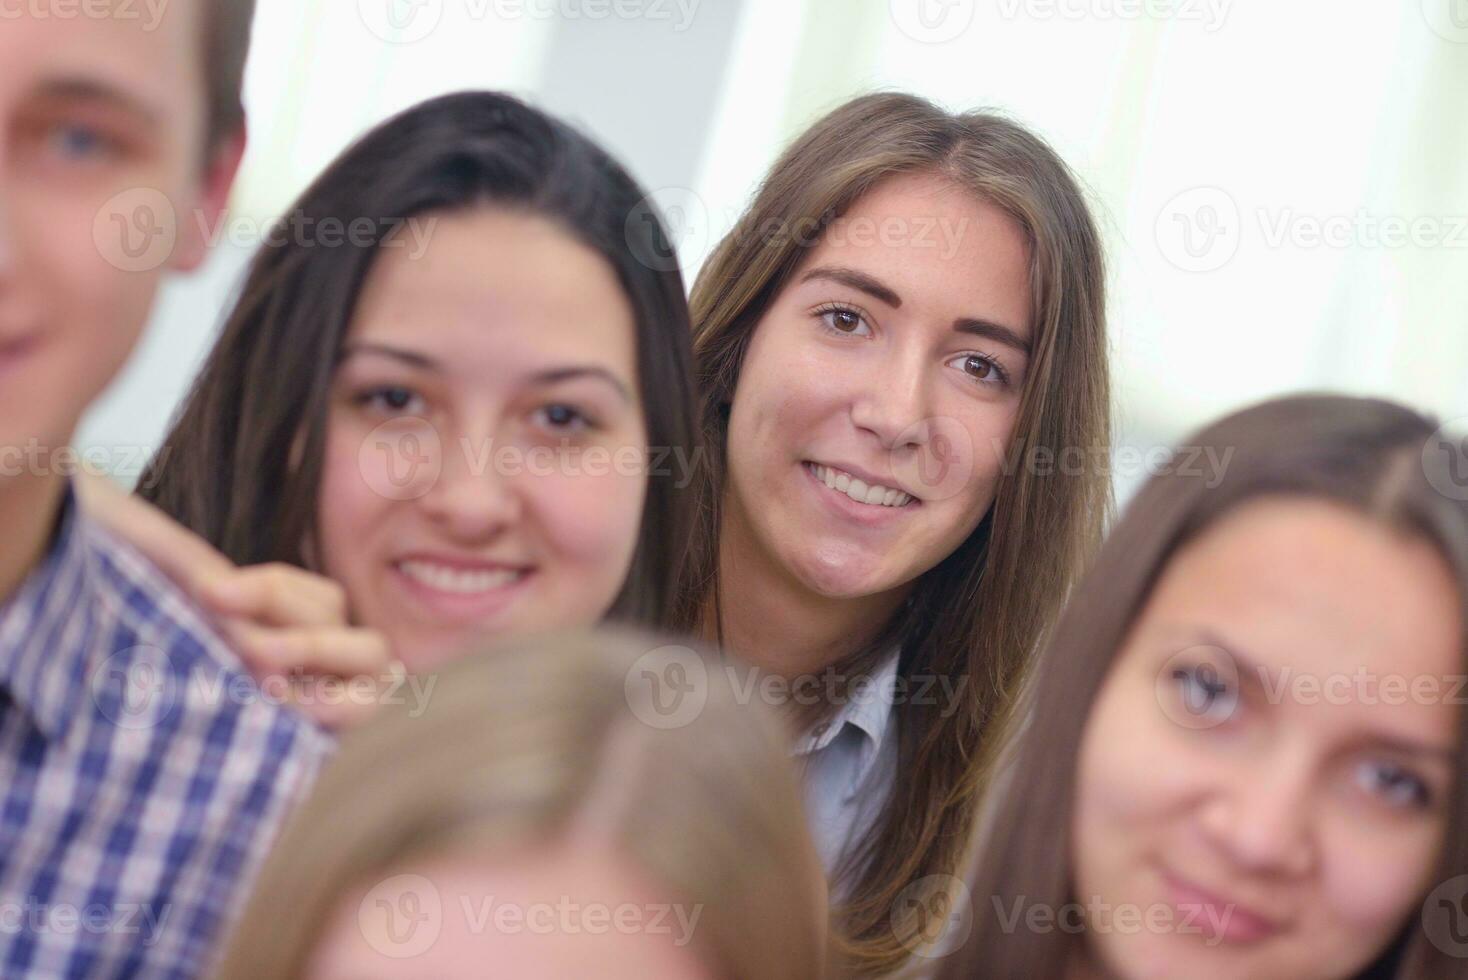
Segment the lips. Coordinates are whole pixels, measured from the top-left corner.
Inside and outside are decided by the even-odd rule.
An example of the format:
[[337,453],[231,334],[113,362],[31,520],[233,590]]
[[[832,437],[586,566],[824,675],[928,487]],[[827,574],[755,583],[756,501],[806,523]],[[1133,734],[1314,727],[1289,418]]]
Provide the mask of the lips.
[[876,507],[903,508],[917,501],[912,495],[900,489],[881,483],[865,472],[853,468],[833,466],[807,461],[806,467],[816,479],[831,489],[844,494],[857,503]]
[[1163,876],[1169,900],[1185,916],[1181,921],[1213,938],[1235,943],[1257,943],[1274,936],[1285,927],[1281,918],[1243,904],[1224,893],[1207,888],[1171,872],[1164,872]]
[[391,563],[392,578],[399,588],[420,611],[436,621],[470,626],[490,625],[522,596],[537,573],[533,565],[463,558],[459,556],[416,554],[401,558]]
[[398,563],[397,568],[403,575],[425,586],[458,595],[474,595],[505,587],[521,579],[525,574],[524,570],[505,567],[457,568],[430,561],[410,560]]

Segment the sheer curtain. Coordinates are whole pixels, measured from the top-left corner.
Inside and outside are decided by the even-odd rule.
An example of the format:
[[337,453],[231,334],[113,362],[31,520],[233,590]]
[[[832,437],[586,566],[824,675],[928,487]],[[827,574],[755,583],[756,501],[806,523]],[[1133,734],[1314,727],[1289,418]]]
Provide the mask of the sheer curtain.
[[[996,107],[1038,130],[1071,162],[1089,190],[1108,239],[1120,440],[1140,448],[1166,445],[1215,415],[1272,394],[1307,388],[1393,396],[1449,418],[1468,417],[1468,124],[1459,94],[1468,90],[1468,3],[1463,0],[1346,0],[1328,5],[1219,0],[623,0],[623,8],[593,0],[261,0],[247,94],[252,141],[229,230],[202,276],[170,286],[140,357],[88,423],[82,442],[152,446],[204,349],[253,243],[250,232],[274,215],[352,138],[386,115],[428,96],[468,86],[509,89],[577,121],[620,155],[669,212],[690,279],[784,144],[820,113],[856,93],[882,88],[911,89],[953,108]],[[1117,471],[1123,493],[1146,473]]]

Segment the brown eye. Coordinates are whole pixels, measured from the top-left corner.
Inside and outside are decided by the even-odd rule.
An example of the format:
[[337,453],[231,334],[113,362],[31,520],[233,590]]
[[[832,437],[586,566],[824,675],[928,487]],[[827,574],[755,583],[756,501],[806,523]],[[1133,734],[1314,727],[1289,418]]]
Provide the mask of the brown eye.
[[994,374],[994,365],[989,361],[983,358],[971,355],[965,359],[964,369],[967,373],[980,380],[990,380]]
[[834,333],[851,336],[866,336],[871,332],[861,313],[849,308],[832,306],[824,308],[818,312],[819,319]]
[[424,402],[417,393],[405,387],[388,385],[371,388],[357,396],[356,401],[360,404],[387,414],[423,414],[425,410]]
[[572,405],[561,403],[552,403],[539,408],[535,414],[539,424],[547,430],[562,434],[579,433],[595,427],[594,421],[584,412]]
[[951,366],[956,367],[975,382],[985,386],[1009,387],[1010,377],[998,361],[990,357],[979,354],[962,354],[947,362]]

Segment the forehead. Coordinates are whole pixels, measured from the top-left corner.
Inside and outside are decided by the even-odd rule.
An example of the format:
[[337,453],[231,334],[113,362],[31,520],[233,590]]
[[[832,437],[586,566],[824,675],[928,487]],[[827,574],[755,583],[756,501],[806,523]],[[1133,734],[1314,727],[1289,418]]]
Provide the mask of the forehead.
[[539,366],[562,361],[604,365],[630,377],[635,364],[636,334],[634,313],[609,262],[547,219],[485,207],[421,217],[402,226],[374,262],[351,329],[351,340],[405,343],[475,378],[490,378],[520,365]]
[[1428,540],[1403,533],[1345,507],[1327,502],[1271,498],[1245,504],[1217,521],[1175,556],[1163,573],[1147,609],[1150,619],[1184,625],[1210,624],[1242,649],[1238,651],[1264,668],[1325,677],[1361,672],[1374,677],[1455,676],[1464,673],[1458,586],[1445,562]]
[[943,320],[960,317],[982,317],[1003,324],[1027,337],[1031,330],[1029,250],[1024,230],[1016,220],[997,205],[941,176],[916,174],[890,177],[859,198],[841,218],[835,220],[802,263],[802,270],[819,265],[837,265],[869,273],[894,288],[903,299],[903,308]]
[[0,104],[10,104],[58,81],[79,81],[120,91],[157,107],[162,114],[177,113],[179,102],[202,101],[202,61],[204,0],[138,0],[132,3],[97,0],[55,0],[40,4],[14,4],[0,19]]

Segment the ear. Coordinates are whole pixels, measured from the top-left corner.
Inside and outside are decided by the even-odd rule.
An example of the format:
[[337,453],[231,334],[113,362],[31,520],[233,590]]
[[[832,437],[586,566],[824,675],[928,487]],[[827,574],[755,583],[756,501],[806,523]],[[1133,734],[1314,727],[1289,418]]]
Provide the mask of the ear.
[[229,202],[231,192],[247,146],[247,130],[243,122],[235,132],[222,139],[211,149],[198,185],[197,196],[188,217],[180,210],[178,236],[169,266],[176,271],[188,272],[197,269],[206,258],[211,233],[218,228]]

